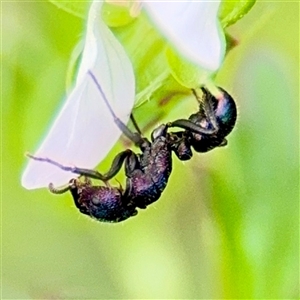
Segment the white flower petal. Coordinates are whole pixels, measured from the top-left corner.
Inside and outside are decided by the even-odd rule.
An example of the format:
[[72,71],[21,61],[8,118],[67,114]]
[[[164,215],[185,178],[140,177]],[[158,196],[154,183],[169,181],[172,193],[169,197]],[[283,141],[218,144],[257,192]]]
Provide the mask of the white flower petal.
[[170,42],[173,43],[177,50],[183,55],[196,63],[202,68],[206,69],[213,72],[219,68],[223,60],[225,53],[225,41],[224,34],[220,27],[217,15],[220,3],[220,0],[202,1],[185,1],[181,2],[165,1],[144,1],[143,5],[150,17]]
[[[94,168],[106,156],[121,134],[105,104],[101,95],[90,75],[86,74],[90,70],[94,74],[115,112],[125,124],[128,120],[134,103],[135,87],[133,70],[130,62],[123,48],[100,18],[100,9],[103,3],[94,1],[90,8],[85,46],[76,84],[43,142],[34,155],[38,157],[47,157],[65,165],[73,165],[86,168]],[[59,169],[59,168],[47,163],[30,160],[22,176],[22,185],[28,189],[47,187],[49,183],[59,186],[65,184],[77,175]]]

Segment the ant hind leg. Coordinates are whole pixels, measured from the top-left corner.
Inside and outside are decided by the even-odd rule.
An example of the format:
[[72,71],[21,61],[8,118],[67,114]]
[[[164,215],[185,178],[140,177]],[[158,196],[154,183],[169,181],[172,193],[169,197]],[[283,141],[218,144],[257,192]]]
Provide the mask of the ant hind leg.
[[[125,159],[132,154],[132,151],[128,149],[119,153],[114,159],[111,166],[110,170],[107,173],[103,174],[99,173],[98,171],[89,169],[79,168],[75,166],[72,167],[63,165],[51,159],[47,158],[37,157],[30,154],[27,154],[28,157],[35,160],[52,164],[65,171],[67,171],[83,176],[100,180],[106,182],[117,174],[121,168],[123,164]],[[56,190],[54,187],[53,189],[52,189],[56,194]]]

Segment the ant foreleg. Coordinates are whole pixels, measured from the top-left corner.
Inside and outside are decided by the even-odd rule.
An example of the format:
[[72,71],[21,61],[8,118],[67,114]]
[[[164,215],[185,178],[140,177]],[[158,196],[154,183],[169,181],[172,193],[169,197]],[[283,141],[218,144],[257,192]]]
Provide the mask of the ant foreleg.
[[202,134],[210,135],[216,132],[216,130],[214,129],[210,129],[204,128],[200,126],[189,120],[185,119],[178,119],[178,120],[171,122],[166,123],[167,127],[178,127],[184,129],[189,130],[195,133]]
[[[223,94],[220,89],[220,96],[217,98],[212,95],[206,88],[202,87],[201,89],[203,93],[203,98],[201,102],[203,104],[203,108],[204,112],[210,123],[216,131],[220,128],[219,127],[216,117],[215,112],[213,108],[213,103],[212,98],[219,100],[219,97],[221,97],[224,95]],[[198,101],[199,101],[198,94],[197,96],[196,90],[192,89],[192,91]]]

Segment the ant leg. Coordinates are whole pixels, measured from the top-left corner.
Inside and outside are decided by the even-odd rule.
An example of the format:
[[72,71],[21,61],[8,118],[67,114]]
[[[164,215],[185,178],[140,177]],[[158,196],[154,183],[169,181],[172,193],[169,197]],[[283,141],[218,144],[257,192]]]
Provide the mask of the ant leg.
[[189,120],[185,119],[178,119],[178,120],[171,122],[166,123],[167,127],[177,127],[191,131],[195,133],[209,135],[214,133],[217,131],[214,129],[207,129],[200,126]]
[[139,160],[138,155],[132,152],[130,156],[129,155],[125,163],[125,171],[126,177],[131,177],[133,172],[137,169],[141,169]]
[[114,158],[110,170],[105,174],[102,176],[107,179],[105,181],[109,180],[117,174],[121,168],[125,160],[126,160],[134,153],[129,149],[126,150],[121,152]]
[[58,188],[54,187],[53,183],[50,183],[48,187],[49,191],[52,193],[57,194],[61,194],[65,193],[70,190],[70,186],[68,183],[68,185],[64,187],[60,187]]
[[216,118],[215,113],[212,106],[212,97],[214,97],[207,89],[203,88],[202,89],[204,96],[202,100],[201,99],[198,95],[196,91],[197,90],[192,89],[192,91],[195,97],[200,104],[201,105],[202,104],[205,115],[208,119],[209,123],[213,126],[213,129],[210,129],[204,128],[187,119],[179,119],[173,122],[170,122],[166,125],[169,127],[177,127],[192,131],[192,132],[200,134],[204,134],[209,135],[215,133],[219,128]]
[[[141,147],[145,142],[145,138],[142,137],[139,130],[138,129],[138,133],[135,133],[130,130],[115,114],[104,93],[98,81],[94,75],[91,71],[88,71],[88,75],[89,74],[96,85],[105,103],[114,119],[114,121],[119,128],[125,136],[131,140],[136,146]],[[133,120],[134,126],[136,123],[132,116],[131,118]]]
[[131,112],[130,118],[135,128],[140,135],[141,137],[142,135],[142,133],[134,117],[132,113]]
[[[126,160],[124,165],[125,169],[125,174],[127,178],[132,178],[134,171],[135,173],[135,177],[138,173],[138,177],[144,172],[141,170],[139,158],[136,154],[132,152],[130,156],[128,156],[127,160]],[[132,180],[126,180],[126,186],[125,190],[123,194],[124,199],[126,199],[132,192],[133,184]]]
[[[48,158],[35,157],[35,156],[28,154],[26,155],[30,158],[38,161],[45,162],[49,163],[56,166],[65,171],[67,171],[84,176],[91,178],[98,179],[103,181],[107,181],[113,177],[118,173],[121,168],[124,161],[127,157],[131,155],[132,151],[130,150],[126,150],[121,152],[113,159],[112,165],[110,169],[106,174],[102,174],[97,171],[94,170],[75,167],[65,166],[55,161]],[[55,189],[53,189],[53,190],[55,194]]]
[[[206,88],[202,87],[201,89],[203,93],[203,100],[200,102],[203,103],[203,108],[206,115],[209,120],[210,124],[212,124],[215,130],[217,131],[219,128],[215,114],[215,112],[212,105],[212,98],[215,98]],[[199,98],[195,90],[193,88],[192,91],[196,98],[199,103]]]

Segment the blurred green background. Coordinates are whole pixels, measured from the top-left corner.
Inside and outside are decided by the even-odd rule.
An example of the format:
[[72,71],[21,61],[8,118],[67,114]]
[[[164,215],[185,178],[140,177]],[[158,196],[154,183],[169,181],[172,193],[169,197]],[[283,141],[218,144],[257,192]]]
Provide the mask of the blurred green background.
[[[55,196],[44,190],[26,191],[20,184],[21,173],[26,163],[24,152],[34,151],[58,109],[65,92],[66,72],[71,52],[82,34],[83,20],[75,17],[46,2],[2,2],[2,9],[2,246],[2,299],[91,299],[134,298],[267,299],[299,298],[299,131],[298,127],[299,73],[299,2],[267,2],[259,1],[246,17],[229,29],[230,33],[239,40],[240,45],[231,51],[215,81],[235,97],[239,110],[238,124],[228,139],[230,145],[203,155],[195,154],[191,161],[183,163],[174,158],[174,169],[168,186],[160,200],[128,221],[115,225],[99,223],[79,214],[69,194]],[[195,109],[194,101],[190,100],[173,108],[172,117],[188,117]],[[114,151],[103,165],[107,169]]]

